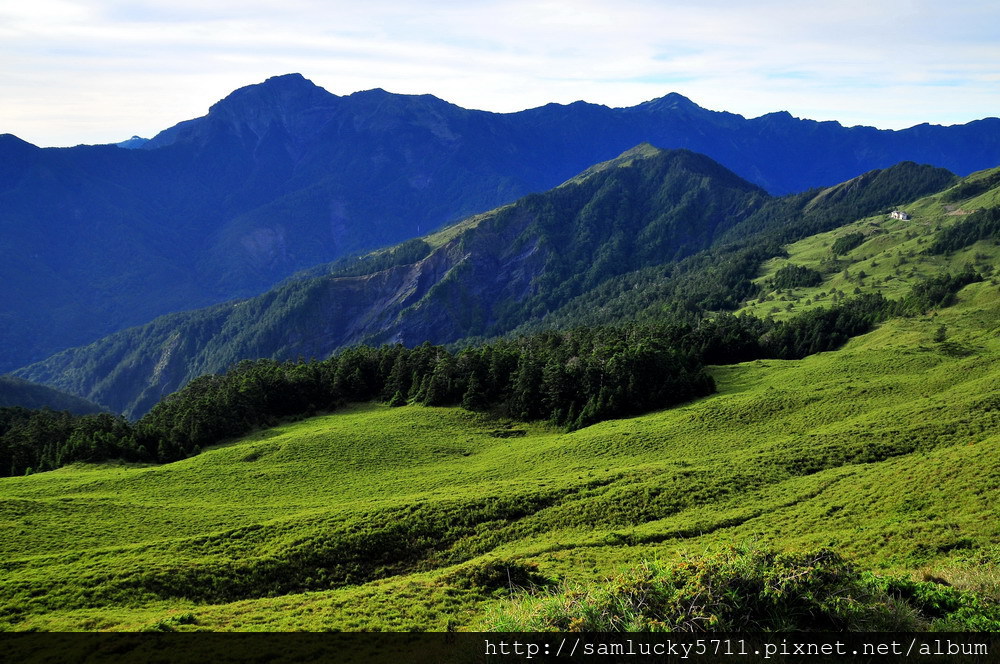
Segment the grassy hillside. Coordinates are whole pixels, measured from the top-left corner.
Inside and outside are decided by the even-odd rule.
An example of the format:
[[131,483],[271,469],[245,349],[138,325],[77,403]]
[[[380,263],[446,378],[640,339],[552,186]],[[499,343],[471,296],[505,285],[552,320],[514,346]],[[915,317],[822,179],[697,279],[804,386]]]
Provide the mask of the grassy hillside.
[[[164,467],[80,466],[0,482],[0,538],[5,580],[0,596],[0,616],[14,629],[137,629],[154,626],[223,629],[438,629],[475,626],[509,594],[507,568],[519,585],[544,577],[597,582],[622,566],[751,539],[783,550],[827,546],[868,567],[897,573],[938,576],[957,584],[996,587],[1000,536],[997,497],[1000,486],[1000,413],[995,395],[1000,389],[1000,291],[987,282],[965,288],[957,305],[922,319],[894,320],[840,350],[797,361],[766,361],[715,369],[721,393],[680,408],[601,424],[568,434],[538,426],[495,422],[460,410],[366,405],[269,430]],[[930,340],[941,322],[952,330],[950,342]]]
[[[1000,168],[975,174],[958,185],[937,195],[924,198],[910,205],[901,207],[911,218],[906,220],[896,219],[887,214],[868,217],[826,233],[818,234],[787,246],[787,257],[773,259],[764,264],[757,282],[763,289],[761,297],[751,301],[742,311],[758,316],[772,316],[778,319],[789,318],[807,309],[830,305],[840,299],[858,293],[878,292],[891,299],[902,297],[919,280],[946,272],[957,273],[968,265],[995,281],[994,272],[998,256],[996,241],[984,240],[957,251],[943,254],[928,254],[934,237],[941,231],[959,223],[975,210],[1000,207],[1000,187],[957,201],[953,201],[955,192],[961,193],[982,180],[995,184]],[[807,267],[819,273],[823,279],[815,286],[788,288],[772,288],[776,272],[789,265]],[[843,254],[835,254],[833,249],[838,239],[853,236],[861,243]]]
[[[680,407],[630,419],[608,421],[569,433],[539,424],[500,421],[458,409],[366,405],[265,430],[166,466],[76,465],[32,476],[0,479],[0,627],[15,629],[405,630],[491,627],[522,597],[522,587],[551,585],[552,592],[600,583],[620,570],[654,561],[669,567],[684,555],[718,552],[734,542],[793,552],[825,547],[878,574],[943,581],[1000,601],[1000,285],[989,277],[962,289],[953,304],[917,317],[891,319],[840,349],[792,361],[764,360],[712,369],[719,393]],[[999,203],[991,190],[957,202],[947,192],[907,207],[911,221],[874,217],[788,246],[788,257],[766,264],[758,281],[765,285],[787,263],[820,273],[819,285],[772,290],[748,305],[748,312],[782,317],[859,292],[877,290],[896,297],[928,275],[960,270],[968,261],[987,273],[1000,256],[991,240],[942,256],[922,253],[938,231],[966,217],[962,212]],[[863,233],[865,241],[839,257],[831,252],[838,236]]]

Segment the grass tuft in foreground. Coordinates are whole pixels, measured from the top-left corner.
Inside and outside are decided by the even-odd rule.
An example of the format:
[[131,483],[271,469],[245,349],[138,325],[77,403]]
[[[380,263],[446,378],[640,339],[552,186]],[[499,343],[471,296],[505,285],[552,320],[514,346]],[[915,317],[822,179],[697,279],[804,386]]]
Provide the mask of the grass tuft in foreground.
[[861,570],[834,552],[824,549],[806,553],[780,553],[742,545],[712,555],[685,558],[671,565],[647,562],[614,576],[605,583],[565,588],[548,594],[531,594],[506,602],[487,620],[486,629],[503,632],[542,631],[632,632],[673,631],[886,631],[1000,631],[1000,607],[994,599],[931,582],[882,577]]

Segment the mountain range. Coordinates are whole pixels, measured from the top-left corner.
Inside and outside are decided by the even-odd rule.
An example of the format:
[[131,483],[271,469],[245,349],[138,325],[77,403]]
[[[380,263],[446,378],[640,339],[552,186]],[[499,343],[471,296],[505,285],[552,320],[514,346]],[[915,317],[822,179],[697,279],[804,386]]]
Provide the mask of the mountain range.
[[[143,326],[118,332],[87,346],[64,351],[18,372],[21,376],[83,396],[135,418],[198,375],[219,372],[246,358],[322,358],[348,345],[447,343],[475,337],[493,337],[562,316],[561,329],[591,321],[578,313],[582,301],[588,310],[608,309],[616,298],[600,290],[624,281],[629,295],[646,297],[642,306],[629,304],[625,313],[600,323],[636,317],[644,308],[670,305],[691,292],[683,286],[667,286],[683,279],[684,260],[712,264],[695,270],[699,284],[739,299],[762,261],[780,253],[780,245],[803,234],[824,230],[952,184],[956,178],[947,170],[907,163],[860,176],[840,185],[802,195],[776,198],[705,156],[685,150],[663,150],[644,144],[591,168],[558,187],[474,217],[438,233],[350,261],[339,261],[313,270],[259,296],[159,318]],[[734,284],[719,276],[722,265],[738,266]]]
[[580,102],[502,114],[464,109],[431,96],[396,95],[378,89],[337,97],[294,73],[237,90],[213,106],[206,116],[181,123],[146,141],[130,140],[121,145],[38,148],[10,135],[0,135],[0,275],[6,295],[0,303],[0,371],[8,371],[165,314],[256,295],[303,269],[422,235],[473,214],[489,211],[533,192],[546,191],[590,167],[643,143],[704,153],[746,181],[774,195],[831,185],[904,160],[933,164],[962,175],[1000,162],[1000,120],[992,118],[952,127],[922,125],[898,132],[804,120],[779,112],[752,119],[704,109],[676,93],[630,108],[613,108]]

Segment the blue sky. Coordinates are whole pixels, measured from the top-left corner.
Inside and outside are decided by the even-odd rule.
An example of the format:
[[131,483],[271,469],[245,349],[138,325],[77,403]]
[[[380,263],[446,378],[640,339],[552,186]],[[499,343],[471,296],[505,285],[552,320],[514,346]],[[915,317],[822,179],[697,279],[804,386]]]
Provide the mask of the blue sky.
[[40,146],[57,146],[118,141],[135,134],[149,136],[180,121],[205,114],[210,105],[234,89],[279,74],[298,72],[336,95],[378,87],[401,93],[429,93],[465,107],[504,112],[579,99],[611,106],[629,106],[676,91],[705,107],[753,116],[785,109],[795,116],[896,129],[926,122],[947,125],[1000,114],[1000,3],[989,1],[815,0],[572,0],[530,1],[266,0],[14,0],[0,4],[0,133],[12,133]]

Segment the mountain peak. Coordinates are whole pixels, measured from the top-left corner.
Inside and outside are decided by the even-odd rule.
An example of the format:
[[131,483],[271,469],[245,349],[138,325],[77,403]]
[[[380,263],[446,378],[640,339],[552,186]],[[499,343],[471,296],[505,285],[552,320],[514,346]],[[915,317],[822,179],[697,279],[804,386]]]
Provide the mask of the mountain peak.
[[570,180],[564,182],[562,186],[581,183],[596,175],[606,172],[646,164],[672,164],[674,168],[709,176],[717,180],[747,191],[759,189],[758,186],[745,180],[704,154],[696,153],[684,148],[666,149],[658,148],[647,142],[643,142],[612,159],[592,166]]
[[4,149],[40,149],[34,145],[20,138],[13,134],[7,133],[2,133],[0,136],[0,146]]
[[209,113],[223,113],[252,106],[256,108],[261,107],[270,107],[309,106],[328,102],[333,95],[298,73],[269,77],[264,82],[239,88],[211,107]]
[[141,146],[148,149],[161,147],[176,142],[205,142],[208,135],[219,122],[229,127],[229,132],[255,140],[263,136],[275,125],[284,129],[290,134],[304,137],[311,134],[310,128],[315,128],[315,115],[331,109],[336,96],[297,73],[271,77],[260,83],[245,86],[234,91],[224,98],[211,106],[207,115],[201,118],[184,122],[162,132]]
[[770,122],[784,122],[795,121],[796,119],[791,113],[786,110],[781,110],[767,113],[760,116],[755,120]]
[[632,148],[622,153],[619,158],[647,158],[660,154],[665,151],[647,142],[643,142]]
[[306,85],[312,87],[317,87],[310,80],[305,78],[301,73],[294,72],[286,74],[272,76],[267,78],[261,85]]
[[139,149],[150,140],[136,135],[133,135],[131,138],[114,144],[118,147],[126,149]]
[[594,175],[611,169],[631,166],[638,160],[649,159],[665,153],[666,151],[656,147],[647,142],[643,142],[612,159],[593,165],[565,182],[561,186],[582,182]]
[[446,107],[463,111],[467,110],[431,94],[416,94],[394,93],[378,87],[372,89],[355,92],[345,97],[345,99],[352,99],[356,101],[382,103],[387,101],[401,105],[420,105],[434,107]]
[[656,111],[671,111],[682,110],[701,109],[700,106],[688,98],[676,92],[671,92],[664,96],[640,104],[637,108],[641,108]]
[[676,92],[671,92],[660,99],[664,100],[669,101],[673,103],[679,103],[691,105],[697,105],[687,97]]

